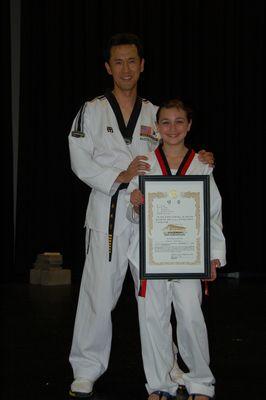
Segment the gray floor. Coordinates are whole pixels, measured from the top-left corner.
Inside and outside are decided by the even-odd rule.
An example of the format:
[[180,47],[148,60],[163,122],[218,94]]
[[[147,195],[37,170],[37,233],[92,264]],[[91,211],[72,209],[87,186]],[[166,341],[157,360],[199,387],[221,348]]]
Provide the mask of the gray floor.
[[[26,284],[1,284],[1,311],[2,329],[1,352],[3,361],[1,371],[1,399],[13,400],[34,399],[41,400],[68,399],[68,389],[72,379],[72,372],[67,359],[70,347],[78,293],[78,283],[69,286],[53,287],[38,286]],[[217,379],[216,400],[247,399],[260,400],[265,398],[264,388],[265,372],[265,339],[266,335],[265,306],[266,282],[264,278],[234,279],[220,277],[211,287],[209,298],[205,298],[203,308],[208,328],[210,344],[212,369]],[[141,362],[136,306],[131,279],[128,273],[119,302],[113,314],[114,335],[109,369],[96,384],[98,398],[104,400],[114,399],[143,400],[147,398],[144,386],[145,380]]]

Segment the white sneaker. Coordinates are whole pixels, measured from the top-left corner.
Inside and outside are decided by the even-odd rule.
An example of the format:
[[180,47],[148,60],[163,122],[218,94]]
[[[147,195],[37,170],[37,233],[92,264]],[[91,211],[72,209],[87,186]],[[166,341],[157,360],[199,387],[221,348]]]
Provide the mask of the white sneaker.
[[85,378],[77,378],[71,383],[70,395],[76,398],[88,398],[92,396],[93,392],[93,383],[89,380]]

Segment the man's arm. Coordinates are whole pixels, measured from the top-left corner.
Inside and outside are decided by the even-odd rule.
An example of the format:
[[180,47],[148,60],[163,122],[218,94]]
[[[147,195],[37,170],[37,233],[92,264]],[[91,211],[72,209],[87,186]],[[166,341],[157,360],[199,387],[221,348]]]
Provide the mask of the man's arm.
[[94,146],[91,134],[91,126],[90,109],[88,105],[86,105],[82,118],[82,124],[79,123],[80,115],[78,113],[73,122],[71,131],[68,137],[70,154],[71,168],[78,178],[90,187],[100,191],[108,195],[111,194],[113,184],[122,170],[111,165],[110,166],[102,165],[96,162],[93,157],[94,150]]
[[149,171],[150,170],[150,166],[147,162],[143,161],[148,159],[148,157],[144,156],[138,156],[134,158],[134,159],[130,164],[127,169],[127,170],[121,172],[118,176],[116,180],[116,182],[121,183],[129,183],[132,179],[134,177],[140,175],[144,175],[145,171]]

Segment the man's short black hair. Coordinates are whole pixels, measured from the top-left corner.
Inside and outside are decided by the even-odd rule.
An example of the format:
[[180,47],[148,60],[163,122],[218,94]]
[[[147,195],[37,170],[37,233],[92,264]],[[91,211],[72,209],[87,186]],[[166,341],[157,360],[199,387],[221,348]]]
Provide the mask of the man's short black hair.
[[109,62],[111,54],[111,48],[114,46],[125,45],[132,44],[136,46],[140,59],[143,59],[144,55],[143,48],[143,46],[140,39],[136,34],[130,33],[120,33],[113,35],[109,40],[104,51],[104,61]]

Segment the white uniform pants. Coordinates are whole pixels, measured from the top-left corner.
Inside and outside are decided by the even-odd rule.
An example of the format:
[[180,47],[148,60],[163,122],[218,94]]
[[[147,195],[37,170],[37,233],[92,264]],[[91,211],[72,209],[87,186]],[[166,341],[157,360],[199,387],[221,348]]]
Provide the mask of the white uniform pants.
[[112,337],[112,329],[111,312],[114,308],[119,298],[127,269],[128,265],[127,252],[131,231],[131,226],[128,226],[119,237],[114,236],[113,241],[112,261],[108,262],[108,236],[100,232],[91,230],[89,247],[85,262],[81,283],[71,351],[69,360],[72,366],[75,378],[80,377],[87,378],[93,383],[104,373],[108,365],[110,353]]
[[189,393],[198,393],[213,397],[215,380],[209,368],[209,352],[206,326],[201,308],[201,300],[202,292],[200,280],[191,280],[186,280],[175,281],[155,280],[147,280],[146,297],[139,297],[138,302],[141,340],[142,346],[142,353],[147,384],[146,386],[149,393],[158,390],[164,390],[174,395],[178,386],[178,383],[171,381],[170,372],[174,365],[174,361],[172,338],[172,330],[170,321],[171,311],[171,304],[173,303],[175,311],[177,323],[177,336],[179,349],[180,353],[190,372],[183,374],[183,381]]

